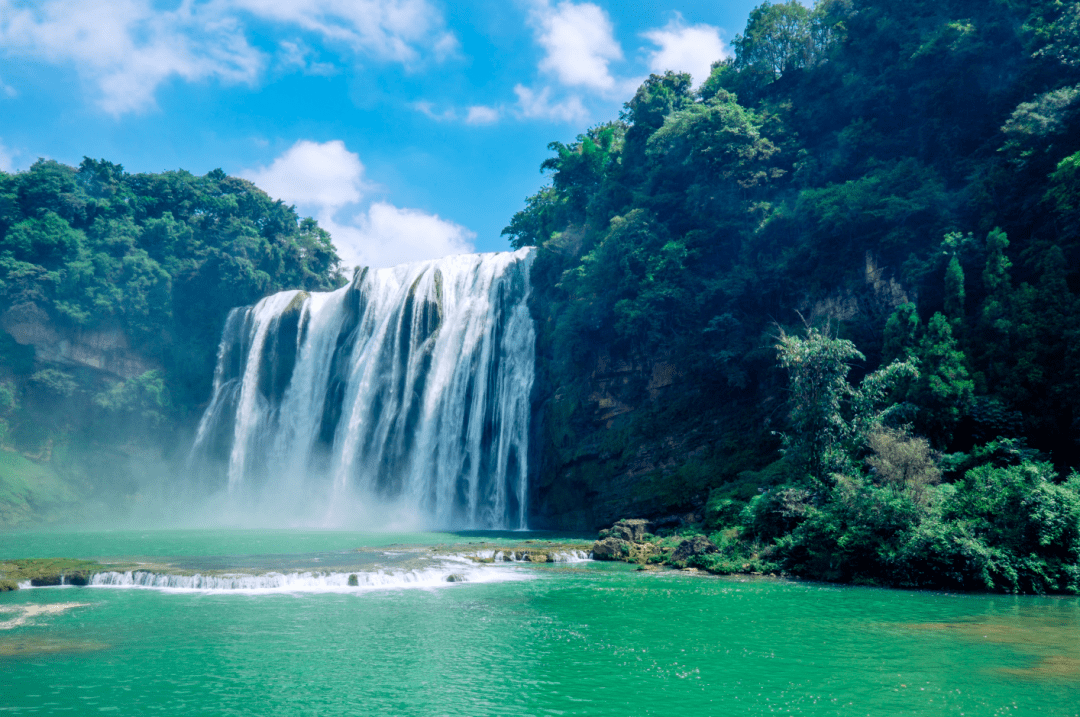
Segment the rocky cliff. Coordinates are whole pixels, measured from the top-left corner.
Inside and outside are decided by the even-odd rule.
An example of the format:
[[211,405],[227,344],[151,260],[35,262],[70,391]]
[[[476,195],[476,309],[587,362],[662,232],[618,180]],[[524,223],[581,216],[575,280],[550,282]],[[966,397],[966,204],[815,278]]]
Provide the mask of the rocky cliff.
[[599,349],[581,378],[561,377],[549,370],[541,370],[542,381],[534,425],[534,475],[532,481],[531,526],[575,530],[595,530],[628,515],[662,516],[703,514],[712,488],[732,481],[734,471],[757,467],[740,462],[737,449],[725,437],[735,413],[728,411],[730,402],[716,400],[700,377],[692,376],[670,356],[637,362],[613,356],[605,349]]
[[10,307],[0,318],[0,325],[18,344],[34,347],[36,360],[42,363],[71,367],[87,367],[123,379],[133,378],[160,367],[134,350],[125,334],[118,326],[88,330],[58,326],[43,309],[33,302],[26,302]]

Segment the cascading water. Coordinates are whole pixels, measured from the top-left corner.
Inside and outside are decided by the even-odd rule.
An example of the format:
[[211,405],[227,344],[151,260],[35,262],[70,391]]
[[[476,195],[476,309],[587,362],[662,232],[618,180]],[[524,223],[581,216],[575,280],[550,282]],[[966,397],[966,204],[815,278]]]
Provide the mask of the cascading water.
[[312,506],[313,501],[331,512],[353,497],[366,505],[406,509],[432,527],[525,528],[530,400],[534,371],[535,333],[527,305],[532,250],[461,256],[385,269],[358,271],[348,286],[331,293],[282,292],[229,314],[220,346],[211,401],[201,420],[191,456],[190,469],[211,487],[226,486],[230,494],[254,501],[277,495]]

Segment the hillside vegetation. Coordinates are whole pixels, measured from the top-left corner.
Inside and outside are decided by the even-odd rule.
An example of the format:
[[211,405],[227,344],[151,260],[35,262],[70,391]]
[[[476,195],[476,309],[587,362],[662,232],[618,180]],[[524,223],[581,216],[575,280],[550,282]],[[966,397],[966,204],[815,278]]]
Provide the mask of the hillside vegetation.
[[6,331],[0,332],[0,440],[6,450],[23,454],[0,464],[0,523],[13,524],[48,514],[56,505],[102,490],[124,496],[135,488],[127,458],[141,451],[140,471],[183,445],[200,406],[209,397],[219,337],[228,311],[285,288],[332,289],[344,283],[328,233],[249,183],[216,170],[200,178],[184,171],[131,175],[112,162],[87,159],[77,168],[42,159],[25,172],[0,173],[0,319]]
[[1080,5],[1049,0],[819,0],[811,10],[796,2],[760,5],[734,43],[735,57],[715,64],[711,76],[696,90],[685,73],[649,76],[618,119],[589,128],[571,144],[554,143],[542,168],[551,178],[504,230],[514,246],[539,246],[535,272],[543,424],[533,510],[551,526],[601,527],[616,518],[694,512],[728,553],[724,565],[769,565],[808,576],[915,586],[959,586],[1031,591],[1079,591],[1080,439]]

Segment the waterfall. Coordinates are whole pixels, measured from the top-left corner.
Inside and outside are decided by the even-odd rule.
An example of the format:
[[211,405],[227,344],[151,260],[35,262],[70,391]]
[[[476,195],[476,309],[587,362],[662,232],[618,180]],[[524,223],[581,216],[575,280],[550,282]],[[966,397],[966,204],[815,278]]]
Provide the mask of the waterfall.
[[323,502],[328,510],[348,499],[411,511],[431,527],[525,528],[530,400],[534,371],[535,333],[527,305],[532,250],[456,256],[386,269],[359,269],[348,285],[332,293],[282,292],[230,313],[221,338],[211,400],[200,422],[188,466],[205,488],[224,490],[249,502],[275,495],[306,503]]

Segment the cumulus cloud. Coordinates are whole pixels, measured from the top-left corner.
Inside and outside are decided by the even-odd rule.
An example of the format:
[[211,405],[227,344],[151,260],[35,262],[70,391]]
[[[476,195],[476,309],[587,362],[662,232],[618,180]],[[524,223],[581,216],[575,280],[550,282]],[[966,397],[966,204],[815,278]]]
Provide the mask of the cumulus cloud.
[[[9,56],[29,57],[55,64],[73,64],[80,76],[99,89],[98,105],[115,116],[154,107],[156,89],[168,79],[177,78],[190,82],[215,80],[226,83],[255,83],[267,63],[267,56],[249,43],[243,22],[248,19],[274,22],[287,31],[301,30],[320,35],[324,40],[380,60],[413,64],[427,51],[438,58],[454,53],[458,40],[444,29],[441,15],[425,0],[210,0],[201,3],[181,2],[174,10],[161,10],[153,0],[113,0],[106,9],[84,0],[44,0],[29,5],[13,0],[0,0],[0,52]],[[299,43],[294,42],[291,59],[304,61]],[[325,73],[326,66],[314,65],[314,69]]]
[[532,22],[537,33],[537,40],[546,53],[539,66],[542,71],[551,73],[564,85],[608,92],[616,90],[619,84],[610,72],[609,63],[623,59],[621,47],[614,37],[612,23],[603,9],[592,3],[576,4],[564,1],[552,6],[546,0],[535,5],[532,12]]
[[585,120],[588,116],[588,112],[579,97],[572,96],[560,102],[553,101],[551,97],[551,90],[548,86],[539,92],[519,84],[515,86],[514,91],[518,98],[519,116],[526,118],[534,118],[547,119],[564,122],[579,122]]
[[349,151],[340,139],[321,144],[302,139],[273,161],[269,166],[241,172],[240,176],[250,180],[273,197],[296,206],[302,215],[313,215],[331,236],[346,267],[362,266],[383,267],[473,251],[475,234],[463,226],[417,209],[399,208],[385,201],[374,201],[365,210],[361,204],[370,188],[364,179],[365,171],[358,154]]
[[647,32],[642,34],[658,47],[649,54],[649,67],[653,73],[662,73],[668,70],[691,73],[695,85],[700,85],[709,76],[712,62],[728,57],[732,54],[720,38],[719,28],[705,24],[689,26],[678,15],[664,27]]
[[320,224],[329,231],[345,265],[384,267],[456,254],[473,252],[475,233],[460,225],[416,209],[400,208],[383,201],[376,201],[364,212],[357,214],[347,223],[340,223],[331,218],[320,218]]
[[363,176],[364,170],[358,154],[348,151],[343,141],[335,140],[320,144],[305,139],[296,143],[267,167],[242,172],[240,176],[250,180],[270,195],[289,204],[337,210],[345,205],[360,202],[364,188]]

